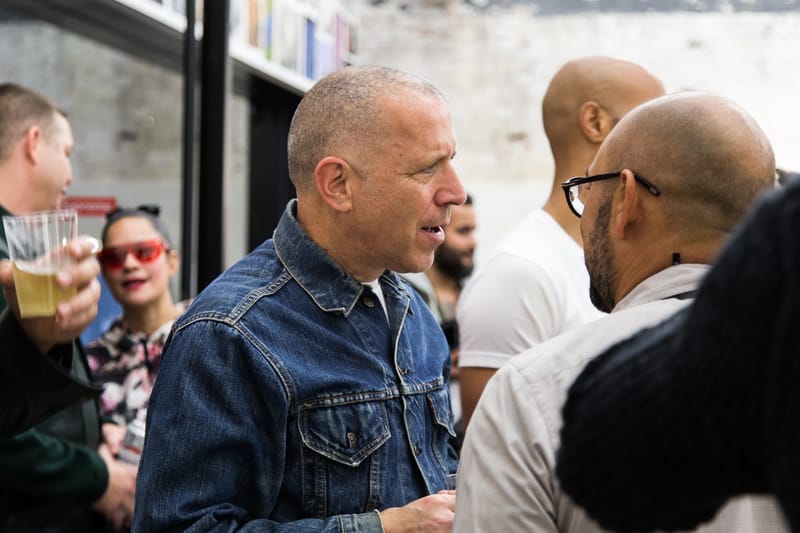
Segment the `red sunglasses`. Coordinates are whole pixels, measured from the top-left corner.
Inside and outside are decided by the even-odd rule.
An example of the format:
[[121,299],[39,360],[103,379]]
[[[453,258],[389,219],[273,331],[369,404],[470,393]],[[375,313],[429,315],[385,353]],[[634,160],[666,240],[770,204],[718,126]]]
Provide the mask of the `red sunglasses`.
[[132,253],[137,260],[141,263],[151,263],[161,256],[162,252],[169,250],[166,244],[162,241],[158,239],[149,240],[102,249],[97,255],[97,259],[103,267],[111,269],[118,269],[122,267],[128,254]]

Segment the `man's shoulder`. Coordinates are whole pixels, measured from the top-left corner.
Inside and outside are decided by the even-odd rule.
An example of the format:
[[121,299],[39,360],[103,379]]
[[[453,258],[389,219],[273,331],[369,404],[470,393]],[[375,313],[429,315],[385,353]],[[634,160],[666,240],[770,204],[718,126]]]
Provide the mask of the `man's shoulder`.
[[485,265],[479,269],[476,275],[501,275],[506,271],[528,272],[539,277],[556,278],[572,277],[585,274],[582,250],[557,224],[546,212],[539,210],[529,215],[503,236],[489,255]]
[[268,240],[228,268],[196,296],[189,307],[178,320],[179,324],[194,320],[199,317],[215,315],[228,316],[248,301],[257,299],[259,295],[273,293],[280,289],[285,283],[289,276],[276,254],[272,241]]
[[566,387],[570,384],[588,362],[608,348],[643,329],[656,325],[682,308],[689,301],[673,299],[648,301],[604,316],[575,327],[527,350],[511,359],[508,364],[527,381],[534,383],[548,382]]
[[608,315],[552,338],[514,357],[495,374],[487,386],[479,404],[479,409],[505,412],[506,407],[513,406],[511,411],[504,414],[511,417],[521,416],[514,431],[529,433],[546,456],[558,447],[561,422],[561,410],[565,402],[569,388],[580,373],[591,360],[612,345],[644,328],[657,323],[679,309],[674,303],[652,302],[635,308]]

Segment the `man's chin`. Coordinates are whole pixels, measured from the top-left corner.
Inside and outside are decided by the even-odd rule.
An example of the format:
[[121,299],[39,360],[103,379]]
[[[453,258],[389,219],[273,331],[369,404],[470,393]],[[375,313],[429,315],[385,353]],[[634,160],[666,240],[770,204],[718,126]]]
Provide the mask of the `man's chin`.
[[433,254],[417,257],[403,265],[401,269],[396,269],[397,272],[404,273],[415,273],[427,271],[433,265]]
[[594,287],[590,285],[590,300],[593,305],[601,312],[610,313],[614,306],[613,302],[607,302]]

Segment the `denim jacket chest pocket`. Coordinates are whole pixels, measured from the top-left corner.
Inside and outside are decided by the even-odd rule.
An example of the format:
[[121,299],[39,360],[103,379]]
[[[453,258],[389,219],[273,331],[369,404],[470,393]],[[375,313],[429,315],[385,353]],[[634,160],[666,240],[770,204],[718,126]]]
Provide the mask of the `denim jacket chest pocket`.
[[386,461],[390,460],[386,444],[391,438],[388,414],[383,401],[371,401],[328,407],[320,407],[306,410],[298,414],[298,427],[303,446],[302,452],[303,474],[303,505],[307,513],[321,518],[335,514],[364,512],[380,507],[382,478],[386,473]]
[[455,437],[455,432],[453,426],[452,414],[450,406],[450,399],[447,392],[444,388],[440,388],[428,393],[427,398],[434,422],[444,430],[451,436]]
[[438,464],[432,466],[433,472],[444,473],[450,473],[454,472],[453,465],[458,460],[450,443],[457,437],[454,429],[449,395],[444,387],[427,393],[426,400],[432,416],[433,426],[430,436],[431,440],[429,445]]

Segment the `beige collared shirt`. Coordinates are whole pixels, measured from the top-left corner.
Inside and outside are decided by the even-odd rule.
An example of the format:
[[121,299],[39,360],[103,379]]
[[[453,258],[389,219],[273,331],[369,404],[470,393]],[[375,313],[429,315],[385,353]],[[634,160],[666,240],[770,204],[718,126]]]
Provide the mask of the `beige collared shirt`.
[[[709,266],[688,264],[671,267],[645,280],[623,299],[609,315],[560,335],[517,356],[497,372],[486,387],[468,429],[459,465],[455,532],[479,532],[592,533],[604,531],[562,493],[554,475],[555,451],[559,444],[561,412],[569,386],[589,361],[617,342],[646,327],[657,324],[690,301],[673,297],[694,290]],[[706,533],[756,533],[789,532],[776,502],[768,497],[745,497],[729,502],[712,522],[696,530]]]

